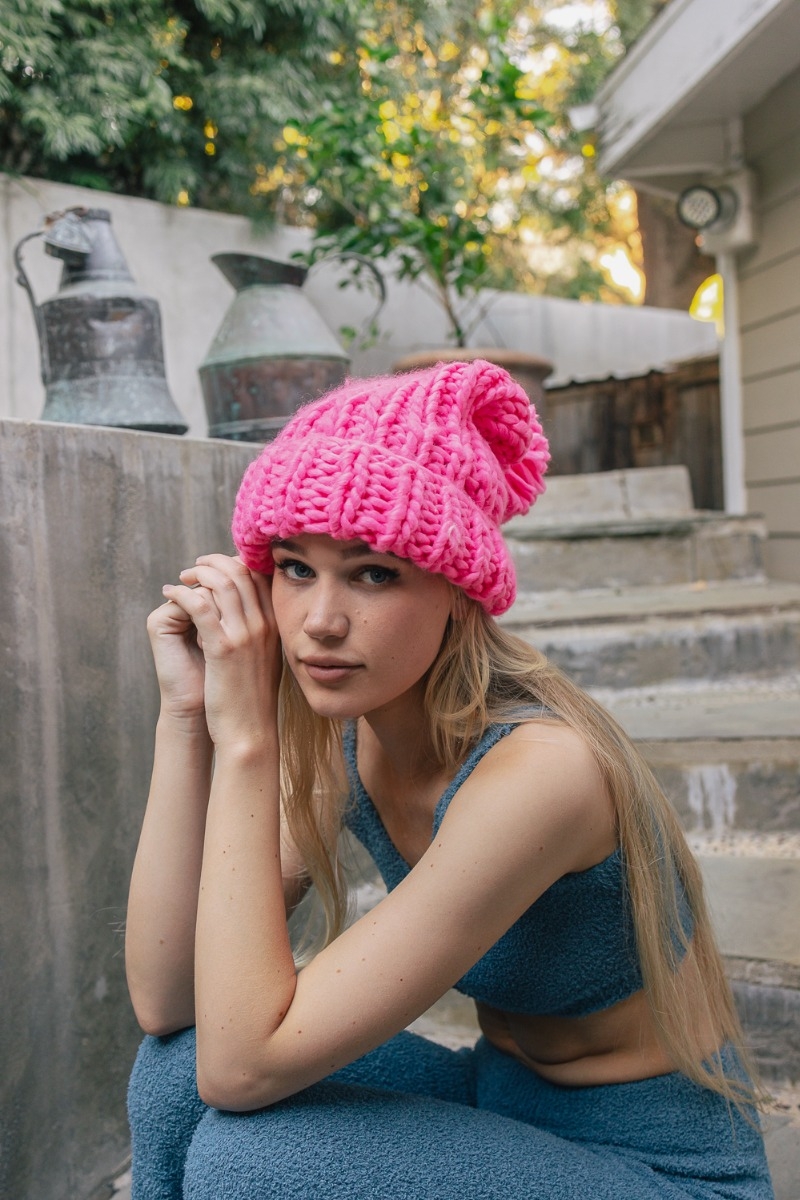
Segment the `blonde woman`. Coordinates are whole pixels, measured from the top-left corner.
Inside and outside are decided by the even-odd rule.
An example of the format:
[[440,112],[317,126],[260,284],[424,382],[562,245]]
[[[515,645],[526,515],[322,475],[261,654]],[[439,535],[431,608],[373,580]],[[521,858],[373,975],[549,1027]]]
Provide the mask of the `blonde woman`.
[[[764,1200],[772,1195],[735,1013],[709,926],[698,874],[668,803],[627,739],[606,713],[533,650],[495,624],[514,599],[514,572],[498,527],[542,491],[547,446],[526,396],[504,371],[481,361],[381,379],[355,380],[303,409],[247,470],[232,525],[238,557],[210,553],[180,575],[148,622],[162,696],[151,790],[132,879],[127,932],[127,970],[134,1009],[146,1034],[130,1085],[134,1200],[514,1198]],[[483,1035],[474,1049],[454,1052],[402,1031],[453,985],[474,998]],[[346,929],[346,895],[336,845],[347,826],[373,855],[390,892],[372,911]],[[313,884],[327,914],[324,946],[302,966],[293,959],[286,916]]]

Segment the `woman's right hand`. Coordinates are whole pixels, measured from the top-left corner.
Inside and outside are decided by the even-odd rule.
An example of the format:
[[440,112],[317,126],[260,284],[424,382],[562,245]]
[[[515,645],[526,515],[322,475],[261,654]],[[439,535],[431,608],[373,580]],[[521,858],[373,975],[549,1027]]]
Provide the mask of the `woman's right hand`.
[[205,660],[194,623],[180,605],[169,599],[150,614],[147,624],[161,695],[162,714],[182,720],[204,718]]

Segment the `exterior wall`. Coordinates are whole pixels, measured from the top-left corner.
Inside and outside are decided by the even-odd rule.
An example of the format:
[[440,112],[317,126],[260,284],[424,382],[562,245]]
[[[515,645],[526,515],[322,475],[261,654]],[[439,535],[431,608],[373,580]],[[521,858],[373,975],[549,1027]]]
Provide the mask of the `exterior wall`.
[[123,1160],[129,1146],[125,1109],[126,1082],[140,1036],[127,998],[122,950],[127,887],[148,785],[158,699],[144,625],[147,612],[161,601],[160,585],[204,549],[230,547],[229,521],[236,485],[257,447],[69,425],[0,421],[0,762],[0,1012],[0,1196],[13,1200],[62,1200],[89,1196]]
[[749,510],[765,514],[770,534],[766,562],[769,575],[800,581],[800,71],[793,73],[745,118],[745,154],[759,181],[759,238],[757,248],[739,261],[739,294],[745,445],[745,468]]
[[[0,263],[7,265],[0,275],[0,416],[36,421],[43,410],[44,394],[39,368],[39,351],[30,306],[11,269],[13,247],[20,238],[38,228],[45,213],[80,204],[110,209],[113,227],[137,283],[160,303],[164,334],[167,381],[177,405],[188,422],[190,436],[206,436],[207,424],[197,371],[233,297],[232,289],[208,259],[217,252],[234,251],[284,258],[307,242],[307,232],[287,228],[260,235],[247,220],[229,215],[171,207],[144,200],[29,179],[13,179],[0,175]],[[717,352],[713,328],[691,320],[685,312],[579,302],[507,293],[495,295],[471,340],[472,346],[496,346],[542,355],[554,363],[554,380],[596,379],[614,375],[641,375],[670,363]],[[361,376],[389,371],[395,361],[412,352],[449,345],[444,313],[423,288],[388,278],[388,300],[380,319],[381,335],[373,345],[353,353],[352,374]],[[304,289],[334,333],[344,326],[361,327],[374,307],[373,294],[339,286],[342,275],[333,264],[314,270]],[[24,262],[39,300],[52,296],[58,287],[61,263],[44,255],[39,239],[24,246]]]

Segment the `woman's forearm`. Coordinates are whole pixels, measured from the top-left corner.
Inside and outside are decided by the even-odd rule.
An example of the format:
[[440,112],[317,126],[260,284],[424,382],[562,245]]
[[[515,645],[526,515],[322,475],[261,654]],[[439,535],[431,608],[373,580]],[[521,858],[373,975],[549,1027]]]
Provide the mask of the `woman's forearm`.
[[281,868],[279,781],[279,751],[276,731],[254,745],[218,748],[208,813],[197,917],[195,972],[198,1046],[198,1078],[202,1092],[213,1097],[216,1079],[236,1074],[245,1082],[254,1065],[254,1047],[263,1046],[284,1018],[294,995],[296,976],[287,927]]
[[126,963],[129,991],[139,1023],[147,1033],[164,1034],[194,1023],[194,953],[196,916],[206,815],[211,783],[212,745],[204,720],[179,720],[162,714],[157,725],[152,782],[131,881],[126,928]]

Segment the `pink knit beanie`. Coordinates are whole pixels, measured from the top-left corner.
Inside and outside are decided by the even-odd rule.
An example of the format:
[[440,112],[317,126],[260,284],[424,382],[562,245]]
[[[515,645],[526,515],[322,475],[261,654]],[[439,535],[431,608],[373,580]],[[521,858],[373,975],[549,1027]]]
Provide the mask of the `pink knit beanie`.
[[526,511],[543,489],[549,453],[537,416],[524,391],[503,369],[479,359],[470,363],[454,362],[403,375],[348,380],[344,385],[301,408],[276,438],[247,469],[237,497],[233,521],[233,539],[241,557],[249,568],[268,574],[274,570],[270,543],[304,533],[326,534],[340,540],[360,539],[380,553],[390,552],[451,580],[495,616],[509,609],[515,597],[515,572],[499,524]]

